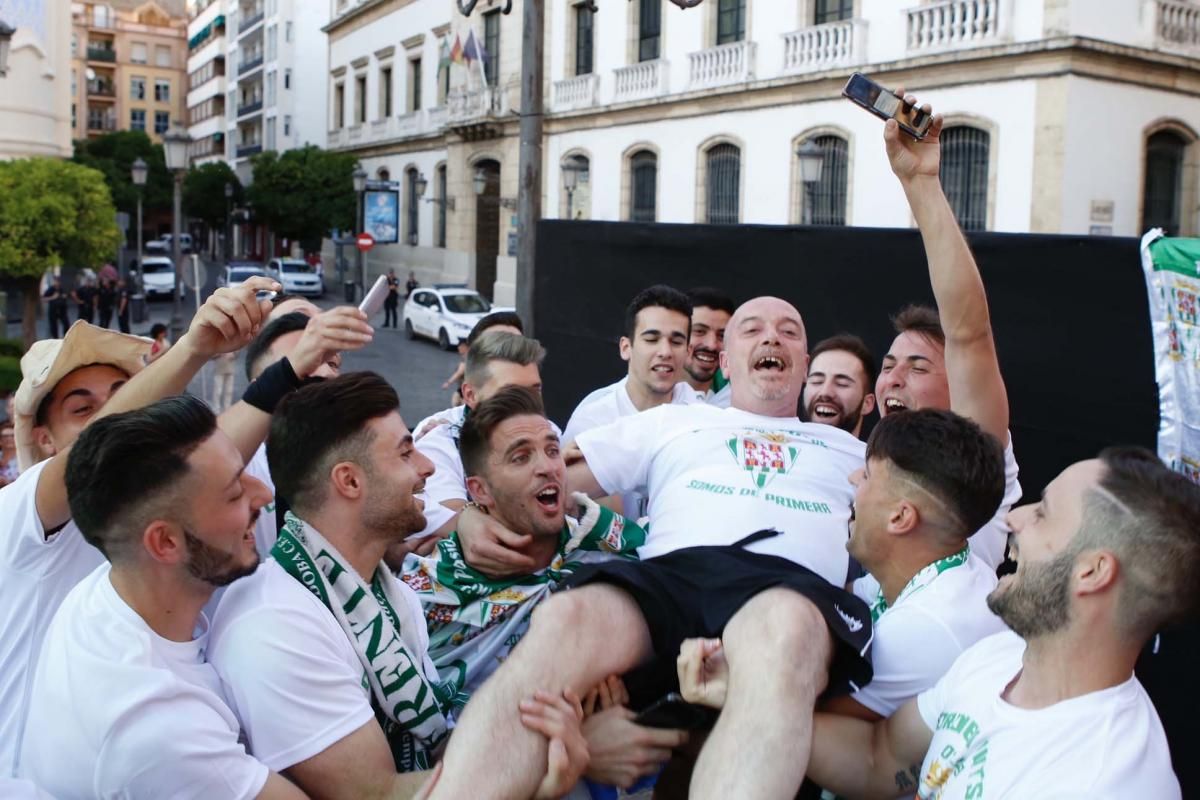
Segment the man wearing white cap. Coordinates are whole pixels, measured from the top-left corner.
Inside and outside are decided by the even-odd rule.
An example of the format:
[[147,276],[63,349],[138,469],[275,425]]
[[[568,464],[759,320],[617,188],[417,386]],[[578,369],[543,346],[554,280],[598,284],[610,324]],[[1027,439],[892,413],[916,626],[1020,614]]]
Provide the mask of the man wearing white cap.
[[[67,451],[85,425],[100,416],[140,408],[163,397],[183,392],[196,372],[215,355],[244,347],[261,325],[271,307],[254,299],[257,290],[278,288],[274,282],[261,277],[237,289],[220,289],[202,306],[181,341],[152,366],[142,370],[142,356],[149,352],[150,341],[77,322],[62,339],[37,341],[20,361],[24,378],[15,398],[15,425],[21,477],[0,491],[0,579],[6,601],[0,606],[0,775],[14,775],[19,765],[19,746],[26,720],[31,676],[47,625],[68,591],[104,560],[72,524],[64,480]],[[237,404],[222,425],[244,454],[252,453],[266,433],[270,415],[243,403]]]

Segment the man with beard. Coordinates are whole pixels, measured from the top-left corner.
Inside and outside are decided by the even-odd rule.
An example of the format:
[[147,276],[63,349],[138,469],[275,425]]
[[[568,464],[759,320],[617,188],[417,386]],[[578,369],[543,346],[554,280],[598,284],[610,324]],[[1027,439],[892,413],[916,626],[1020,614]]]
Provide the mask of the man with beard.
[[721,392],[727,383],[719,365],[719,358],[724,346],[725,329],[736,307],[728,295],[714,288],[702,287],[689,290],[687,294],[692,304],[692,313],[688,355],[685,364],[686,380],[704,402],[724,408],[729,406],[729,392]]
[[[1039,503],[1015,509],[1008,515],[1017,573],[1003,577],[987,603],[1012,630],[983,640],[962,654],[938,684],[901,707],[890,719],[874,723],[819,714],[809,777],[842,796],[945,798],[1004,797],[1181,797],[1159,716],[1132,671],[1140,651],[1157,630],[1192,616],[1200,603],[1200,488],[1166,467],[1154,454],[1139,448],[1109,448],[1096,459],[1073,464],[1047,486]],[[680,679],[687,698],[720,708],[725,690],[725,663],[718,643],[689,642],[680,659]]]
[[[431,463],[416,449],[400,414],[397,393],[374,373],[354,373],[307,385],[286,398],[275,413],[268,443],[268,459],[278,494],[292,509],[269,559],[252,577],[231,586],[221,602],[210,639],[209,657],[247,734],[251,753],[271,769],[284,773],[310,795],[329,798],[408,797],[420,786],[438,748],[449,734],[448,697],[427,654],[428,639],[420,601],[383,563],[387,548],[425,526],[421,501],[414,496],[432,473]],[[541,792],[554,793],[547,786],[571,785],[586,762],[586,747],[578,735],[578,718],[567,708],[570,769],[553,771],[543,779]],[[529,727],[555,737],[535,724]],[[560,698],[548,704],[568,705]]]
[[104,417],[85,429],[71,449],[65,478],[72,516],[86,539],[108,559],[69,592],[48,628],[32,689],[21,763],[21,774],[55,797],[161,797],[298,798],[304,795],[249,756],[239,742],[239,723],[225,704],[217,674],[203,661],[208,625],[200,611],[214,590],[254,571],[258,563],[252,524],[269,495],[258,481],[244,474],[241,455],[202,400],[184,396],[163,400],[143,409]]
[[[448,750],[443,784],[451,797],[504,798],[523,795],[536,783],[543,744],[523,731],[508,709],[532,687],[584,692],[607,677],[643,665],[648,675],[673,680],[680,643],[700,631],[723,632],[735,673],[731,698],[700,755],[691,785],[691,797],[794,798],[804,773],[814,703],[821,694],[844,694],[869,682],[870,615],[865,603],[843,590],[849,560],[845,546],[852,494],[849,476],[862,465],[863,443],[838,428],[801,422],[795,415],[808,362],[804,324],[797,309],[783,300],[761,296],[740,306],[730,322],[720,363],[731,379],[732,407],[664,405],[581,434],[576,444],[582,459],[568,467],[568,485],[594,497],[633,490],[648,493],[652,523],[639,563],[615,561],[582,569],[568,581],[577,588],[550,597],[535,614],[528,635],[469,704]],[[487,749],[494,757],[487,764],[472,756]]]
[[875,409],[876,399],[873,390],[876,367],[874,358],[862,338],[849,334],[839,334],[822,340],[810,352],[811,361],[802,399],[806,419],[811,422],[834,425],[861,439],[863,419]]

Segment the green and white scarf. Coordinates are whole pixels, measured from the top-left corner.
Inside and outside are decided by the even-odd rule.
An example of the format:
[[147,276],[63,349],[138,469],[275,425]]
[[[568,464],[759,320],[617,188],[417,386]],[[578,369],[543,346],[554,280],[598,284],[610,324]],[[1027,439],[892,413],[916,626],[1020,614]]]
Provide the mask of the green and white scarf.
[[[950,569],[961,566],[967,562],[970,554],[969,543],[959,551],[937,560],[919,570],[910,580],[896,597],[895,605],[906,597],[926,587],[940,574]],[[889,606],[881,586],[870,608],[872,624],[877,623],[879,618],[888,610]]]
[[430,754],[446,739],[449,729],[444,697],[426,675],[425,630],[412,630],[412,614],[399,615],[397,611],[408,612],[403,587],[385,566],[376,569],[369,586],[330,543],[317,530],[289,512],[271,554],[284,570],[309,590],[331,611],[358,655],[364,670],[364,685],[369,688],[376,714],[387,736],[399,771],[427,769],[431,764]]
[[429,653],[441,676],[457,690],[451,702],[456,710],[466,703],[472,692],[490,676],[527,632],[532,611],[567,577],[582,565],[622,557],[634,559],[647,534],[639,525],[595,503],[584,494],[573,494],[576,514],[566,517],[557,552],[546,569],[513,578],[493,580],[474,569],[463,558],[457,532],[441,542],[430,556],[408,555],[400,578],[417,593],[424,607],[430,639]]

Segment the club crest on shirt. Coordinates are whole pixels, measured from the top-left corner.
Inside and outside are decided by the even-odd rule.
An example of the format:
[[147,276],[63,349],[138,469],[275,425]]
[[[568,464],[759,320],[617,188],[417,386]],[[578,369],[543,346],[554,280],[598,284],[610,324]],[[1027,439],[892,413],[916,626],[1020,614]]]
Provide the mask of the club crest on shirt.
[[747,432],[727,440],[727,445],[736,462],[747,472],[756,488],[761,489],[770,484],[776,477],[789,473],[793,467],[800,448],[789,442],[788,437],[780,434]]

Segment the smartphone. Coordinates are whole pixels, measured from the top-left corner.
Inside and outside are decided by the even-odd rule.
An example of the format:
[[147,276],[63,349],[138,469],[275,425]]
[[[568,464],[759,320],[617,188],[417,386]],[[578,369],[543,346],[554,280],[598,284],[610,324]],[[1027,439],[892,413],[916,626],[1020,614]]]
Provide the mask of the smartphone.
[[692,704],[685,701],[679,693],[672,692],[659,699],[638,714],[634,720],[637,724],[654,728],[695,730],[709,727],[713,719],[713,712],[706,707]]
[[383,307],[387,297],[388,291],[387,276],[381,274],[366,295],[360,305],[359,310],[366,314],[368,320],[377,314]]
[[856,104],[884,120],[895,119],[902,130],[918,140],[924,138],[932,121],[932,116],[919,108],[906,103],[891,91],[874,82],[861,73],[856,72],[852,75],[843,89],[842,95]]

